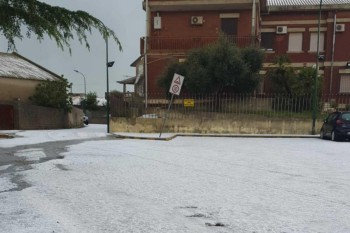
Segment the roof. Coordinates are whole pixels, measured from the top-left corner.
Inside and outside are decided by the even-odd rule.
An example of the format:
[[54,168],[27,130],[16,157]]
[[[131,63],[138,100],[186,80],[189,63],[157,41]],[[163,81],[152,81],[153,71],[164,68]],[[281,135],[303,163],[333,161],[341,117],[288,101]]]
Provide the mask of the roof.
[[[320,9],[321,0],[267,0],[266,7],[267,5],[267,11],[270,12],[294,11],[319,11]],[[322,0],[322,10],[350,10],[350,0]]]
[[117,83],[122,84],[135,84],[136,79],[136,75],[135,77],[131,77],[127,79],[125,79],[121,81],[117,81]]
[[130,66],[135,67],[136,67],[137,63],[143,59],[143,55],[139,56],[133,63],[132,62]]
[[[293,6],[302,5],[306,6],[315,5],[320,5],[320,0],[267,0],[268,7],[269,6]],[[322,3],[322,5],[333,5],[344,4],[348,4],[350,3],[349,0],[323,0]]]
[[0,77],[5,78],[25,79],[29,80],[50,81],[60,80],[61,78],[60,76],[31,61],[28,59],[16,53],[0,53]]

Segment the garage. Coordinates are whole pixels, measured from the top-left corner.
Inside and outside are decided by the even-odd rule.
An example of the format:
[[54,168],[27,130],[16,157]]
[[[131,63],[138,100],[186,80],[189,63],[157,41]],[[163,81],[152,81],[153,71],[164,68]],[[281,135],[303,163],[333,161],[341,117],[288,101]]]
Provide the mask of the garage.
[[14,110],[12,105],[0,105],[0,130],[13,130],[14,128]]

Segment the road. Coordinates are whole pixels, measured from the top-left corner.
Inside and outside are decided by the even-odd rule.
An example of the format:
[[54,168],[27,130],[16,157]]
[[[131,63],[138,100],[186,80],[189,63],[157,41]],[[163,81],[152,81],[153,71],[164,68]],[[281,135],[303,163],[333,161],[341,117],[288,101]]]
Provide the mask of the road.
[[[6,169],[0,169],[0,177],[11,177],[11,181],[16,187],[5,191],[8,192],[19,191],[31,186],[23,179],[23,175],[17,173],[24,171],[32,169],[32,164],[39,164],[50,160],[59,159],[64,159],[64,156],[61,154],[67,151],[68,146],[74,145],[88,141],[108,140],[111,137],[83,139],[77,140],[57,141],[41,143],[29,145],[25,145],[8,148],[0,148],[0,168],[3,167]],[[35,151],[40,151],[41,155],[37,160],[28,160],[28,158],[22,156],[18,156],[18,152],[28,151],[26,150]],[[62,165],[57,167],[63,170],[65,169]],[[10,139],[2,139],[5,140],[12,140]],[[0,189],[0,193],[2,192]]]
[[[126,233],[229,233],[300,232],[304,233],[323,232],[350,232],[350,169],[349,142],[339,142],[325,141],[314,138],[238,138],[178,137],[170,141],[140,140],[105,140],[110,138],[102,136],[98,139],[90,139],[34,144],[27,146],[16,146],[11,149],[1,148],[0,185],[0,232],[13,233],[81,232]],[[45,139],[68,138],[71,131],[60,132],[41,132]],[[39,132],[27,135],[29,144]],[[86,136],[80,132],[76,132],[75,137]]]

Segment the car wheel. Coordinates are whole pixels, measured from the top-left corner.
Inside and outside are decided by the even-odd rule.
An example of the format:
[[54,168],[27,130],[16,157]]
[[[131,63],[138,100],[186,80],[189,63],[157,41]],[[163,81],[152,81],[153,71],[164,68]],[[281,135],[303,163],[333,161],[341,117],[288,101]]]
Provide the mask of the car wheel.
[[320,139],[325,139],[324,132],[322,129],[320,132]]
[[335,132],[333,131],[332,130],[331,136],[331,140],[334,141],[339,141],[339,139]]

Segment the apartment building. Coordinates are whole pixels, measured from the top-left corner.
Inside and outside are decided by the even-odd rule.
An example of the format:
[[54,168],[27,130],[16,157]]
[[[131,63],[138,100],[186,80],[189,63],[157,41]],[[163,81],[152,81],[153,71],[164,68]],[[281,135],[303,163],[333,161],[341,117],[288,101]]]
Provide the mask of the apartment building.
[[222,32],[230,37],[233,43],[240,47],[252,45],[258,46],[265,51],[265,60],[263,68],[260,72],[261,76],[261,87],[257,92],[264,93],[271,91],[271,82],[268,77],[268,69],[274,66],[273,61],[276,56],[286,55],[290,58],[292,67],[315,67],[319,67],[319,74],[324,75],[324,93],[343,94],[350,94],[350,0],[345,0],[247,0],[143,0],[143,8],[146,12],[147,35],[140,40],[140,55],[136,66],[138,91],[141,83],[144,89],[138,92],[147,97],[151,93],[160,91],[156,81],[169,61],[175,59],[181,62],[185,59],[188,51],[215,42]]

